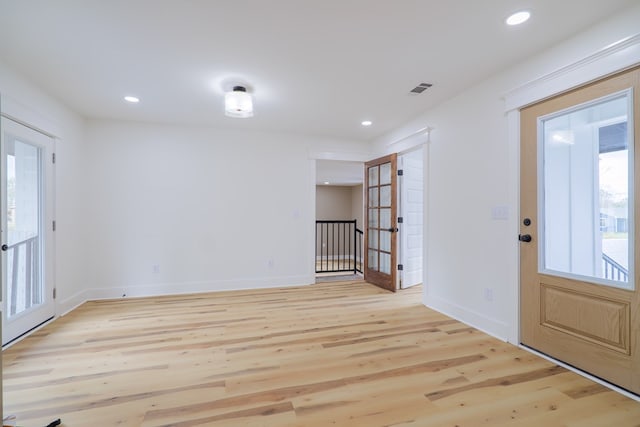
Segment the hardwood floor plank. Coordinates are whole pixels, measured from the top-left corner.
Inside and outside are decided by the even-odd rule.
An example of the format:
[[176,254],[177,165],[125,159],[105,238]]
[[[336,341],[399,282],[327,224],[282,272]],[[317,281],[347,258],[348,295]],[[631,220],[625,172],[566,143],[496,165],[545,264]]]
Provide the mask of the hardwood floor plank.
[[507,386],[523,382],[535,380],[549,376],[566,372],[566,369],[558,366],[552,366],[552,367],[541,369],[536,371],[532,371],[494,378],[471,384],[445,390],[441,390],[425,394],[428,399],[432,401],[448,397],[455,394],[486,387]]
[[420,286],[392,293],[360,281],[347,281],[298,287],[88,302],[3,351],[5,414],[16,413],[19,425],[39,426],[61,417],[64,426],[106,426],[147,427],[170,426],[225,426],[308,427],[329,425],[348,426],[483,426],[593,425],[638,426],[640,404],[540,358],[422,306]]

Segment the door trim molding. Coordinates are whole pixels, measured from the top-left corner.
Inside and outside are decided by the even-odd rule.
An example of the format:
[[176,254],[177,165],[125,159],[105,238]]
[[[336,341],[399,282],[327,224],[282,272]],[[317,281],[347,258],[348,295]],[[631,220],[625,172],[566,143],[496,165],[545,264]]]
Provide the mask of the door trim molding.
[[505,102],[505,111],[509,111],[523,107],[569,90],[603,78],[610,74],[619,72],[632,67],[640,63],[640,32],[610,44],[578,60],[521,85],[509,91],[503,95]]

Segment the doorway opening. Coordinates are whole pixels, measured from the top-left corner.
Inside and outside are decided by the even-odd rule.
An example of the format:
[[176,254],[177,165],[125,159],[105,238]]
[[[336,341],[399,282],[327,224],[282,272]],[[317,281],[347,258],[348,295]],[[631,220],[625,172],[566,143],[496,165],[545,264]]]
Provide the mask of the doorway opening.
[[[353,279],[362,280],[364,267],[371,248],[367,247],[377,242],[372,239],[365,244],[364,234],[372,227],[367,223],[366,214],[369,208],[377,210],[380,214],[380,206],[368,206],[367,196],[364,183],[366,174],[364,162],[356,161],[324,160],[317,159],[316,164],[316,235],[315,260],[316,281],[346,280]],[[423,284],[424,206],[424,148],[420,146],[397,155],[397,189],[394,198],[397,209],[394,220],[396,261],[393,266],[395,272],[394,289],[403,289]],[[383,186],[377,185],[378,193]]]
[[362,162],[350,161],[316,160],[316,230],[315,269],[317,282],[352,280],[362,280],[364,215]]

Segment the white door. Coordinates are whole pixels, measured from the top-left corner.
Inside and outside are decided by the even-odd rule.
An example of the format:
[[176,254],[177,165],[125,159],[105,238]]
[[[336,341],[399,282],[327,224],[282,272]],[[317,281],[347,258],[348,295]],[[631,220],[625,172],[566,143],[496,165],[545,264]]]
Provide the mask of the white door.
[[53,161],[54,139],[9,119],[3,117],[0,124],[2,132],[1,147],[1,199],[2,299],[3,303],[2,334],[3,345],[11,341],[53,317],[55,313],[53,294]]
[[423,279],[423,187],[423,148],[399,155],[399,167],[403,174],[399,176],[400,198],[399,206],[402,222],[399,226],[400,234],[400,257],[403,268],[401,272],[400,287],[405,288],[421,284]]

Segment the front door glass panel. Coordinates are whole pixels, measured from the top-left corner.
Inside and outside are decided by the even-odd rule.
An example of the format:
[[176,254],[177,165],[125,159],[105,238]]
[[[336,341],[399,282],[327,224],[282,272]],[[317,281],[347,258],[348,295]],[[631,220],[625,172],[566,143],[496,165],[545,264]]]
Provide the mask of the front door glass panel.
[[627,288],[632,288],[633,248],[629,238],[633,233],[632,147],[632,126],[628,126],[628,119],[631,115],[631,92],[626,91],[544,117],[539,119],[539,137],[544,139],[539,145],[542,149],[540,165],[543,169],[539,176],[541,180],[540,209],[542,243],[539,247],[540,272],[584,280],[605,285]]
[[6,279],[7,317],[10,318],[43,303],[42,256],[42,177],[42,149],[16,138],[7,138],[7,145],[5,162],[6,172],[6,242],[7,248]]

